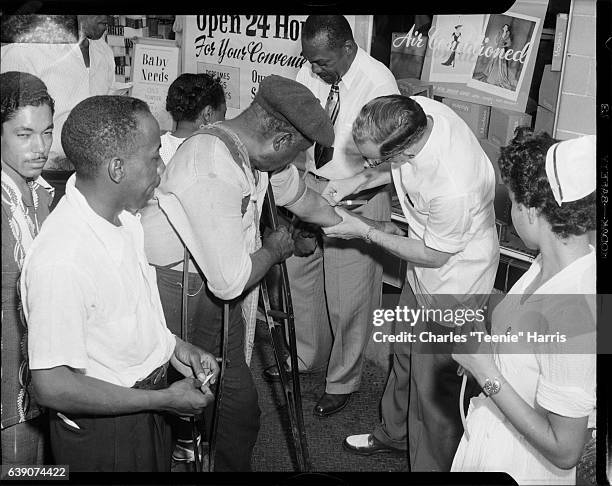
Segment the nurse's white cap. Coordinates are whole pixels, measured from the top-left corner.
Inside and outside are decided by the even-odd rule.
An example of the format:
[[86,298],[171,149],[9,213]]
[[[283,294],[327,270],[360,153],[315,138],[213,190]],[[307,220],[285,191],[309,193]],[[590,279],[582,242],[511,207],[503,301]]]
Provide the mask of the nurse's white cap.
[[561,206],[563,202],[572,202],[583,198],[595,191],[596,185],[596,138],[593,134],[560,142],[550,147],[546,156],[546,174],[557,204]]

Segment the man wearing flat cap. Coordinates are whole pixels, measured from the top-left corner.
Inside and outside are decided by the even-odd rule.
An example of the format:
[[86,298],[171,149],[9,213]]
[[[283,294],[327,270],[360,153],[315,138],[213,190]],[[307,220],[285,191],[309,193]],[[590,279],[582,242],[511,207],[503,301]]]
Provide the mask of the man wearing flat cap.
[[259,221],[267,186],[271,182],[276,202],[310,223],[327,226],[337,223],[340,219],[326,201],[303,183],[291,161],[315,142],[328,147],[333,143],[333,127],[327,114],[309,90],[293,80],[274,75],[264,78],[252,104],[236,118],[209,125],[184,141],[166,168],[156,196],[142,212],[146,250],[150,263],[156,266],[161,297],[168,325],[172,330],[180,327],[181,295],[184,243],[192,255],[189,268],[187,340],[219,356],[223,303],[230,301],[230,320],[228,346],[228,364],[225,371],[222,408],[220,412],[216,443],[216,471],[249,471],[251,455],[258,433],[260,412],[257,401],[257,392],[248,366],[253,342],[258,283],[272,266],[293,254],[293,242],[288,231],[282,227],[260,239]]

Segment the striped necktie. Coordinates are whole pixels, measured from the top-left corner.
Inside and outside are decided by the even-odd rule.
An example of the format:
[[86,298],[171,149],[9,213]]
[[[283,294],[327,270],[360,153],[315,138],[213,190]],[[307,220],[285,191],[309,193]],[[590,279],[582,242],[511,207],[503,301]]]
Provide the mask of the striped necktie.
[[[326,103],[325,109],[329,116],[334,125],[339,114],[340,105],[339,88],[338,84],[340,81],[339,79],[336,83],[332,84]],[[316,142],[314,151],[315,157],[315,164],[317,169],[322,167],[331,160],[333,153],[333,148],[328,148],[321,146]]]

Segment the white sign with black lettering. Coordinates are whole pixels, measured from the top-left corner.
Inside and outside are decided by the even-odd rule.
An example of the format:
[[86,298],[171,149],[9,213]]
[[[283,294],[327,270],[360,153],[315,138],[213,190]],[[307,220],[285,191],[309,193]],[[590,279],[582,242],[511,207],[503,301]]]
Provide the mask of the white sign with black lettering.
[[165,110],[166,98],[169,86],[178,77],[179,63],[179,49],[173,41],[166,41],[155,39],[140,38],[134,40],[133,68],[132,72],[133,84],[131,96],[142,99],[147,102],[152,113],[159,123],[162,130],[172,130],[173,121],[169,113]]

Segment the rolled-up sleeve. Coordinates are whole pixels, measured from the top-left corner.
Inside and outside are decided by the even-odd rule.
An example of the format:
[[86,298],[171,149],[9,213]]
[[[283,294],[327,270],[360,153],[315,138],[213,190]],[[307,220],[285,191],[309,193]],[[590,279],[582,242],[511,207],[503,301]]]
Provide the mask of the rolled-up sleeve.
[[562,336],[562,340],[538,345],[536,356],[540,369],[540,377],[537,385],[536,400],[543,408],[557,414],[573,418],[588,416],[594,410],[596,403],[596,341],[594,311],[588,307],[595,300],[581,295],[549,296],[553,301],[552,311],[546,315],[546,324],[541,333],[545,335]]
[[289,164],[285,169],[279,172],[275,173],[270,177],[270,181],[274,195],[275,202],[279,206],[285,206],[289,205],[300,197],[305,190],[305,184],[300,179],[297,168],[293,164]]
[[463,195],[455,197],[441,197],[433,199],[430,203],[429,210],[429,216],[427,221],[423,239],[426,246],[433,249],[443,252],[452,253],[457,253],[465,248],[471,237],[469,233],[473,219],[471,216],[469,208],[470,195]]

